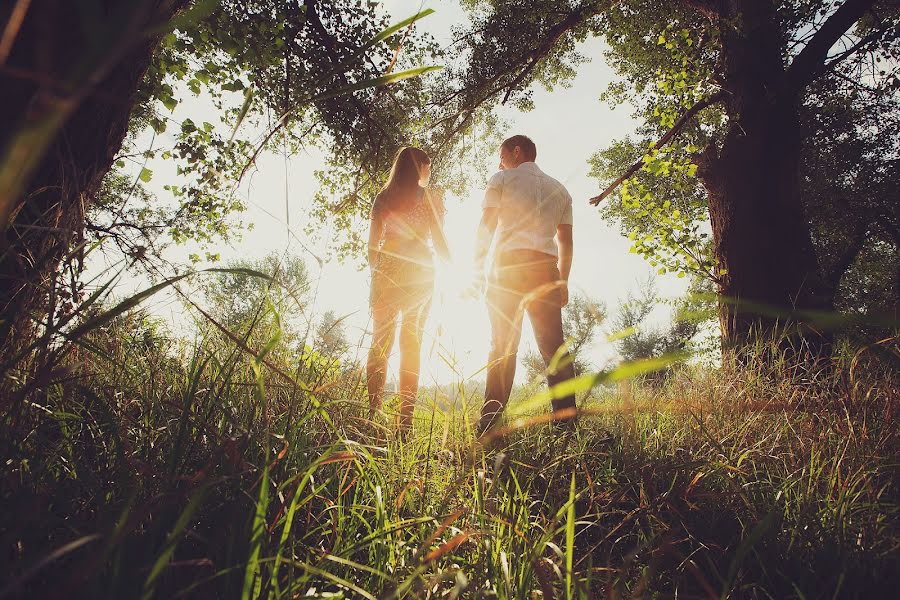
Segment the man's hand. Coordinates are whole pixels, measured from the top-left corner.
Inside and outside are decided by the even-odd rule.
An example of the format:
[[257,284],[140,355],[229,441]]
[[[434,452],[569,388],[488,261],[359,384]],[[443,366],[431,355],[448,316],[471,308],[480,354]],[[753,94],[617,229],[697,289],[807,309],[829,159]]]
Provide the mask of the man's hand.
[[557,227],[556,241],[559,252],[558,265],[558,270],[562,281],[561,292],[561,306],[563,307],[567,305],[569,297],[568,286],[568,282],[572,264],[573,250],[572,225],[564,225],[562,224]]

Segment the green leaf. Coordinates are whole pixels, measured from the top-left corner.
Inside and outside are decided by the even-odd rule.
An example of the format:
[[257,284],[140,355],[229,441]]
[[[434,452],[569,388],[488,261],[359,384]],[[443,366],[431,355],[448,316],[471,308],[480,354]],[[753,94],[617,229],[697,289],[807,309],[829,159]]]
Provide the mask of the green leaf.
[[240,79],[236,79],[229,83],[224,84],[221,86],[223,90],[228,91],[239,91],[245,89],[245,85]]
[[310,101],[328,99],[349,93],[355,91],[372,87],[378,87],[392,84],[405,79],[417,76],[444,68],[441,66],[422,66],[373,78],[338,88],[334,90],[310,98]]
[[248,600],[257,597],[261,583],[259,569],[259,556],[266,531],[266,514],[268,506],[268,491],[269,485],[267,464],[263,469],[258,500],[256,504],[256,511],[251,532],[250,547],[250,553],[245,570],[243,587],[241,596],[242,600]]
[[152,180],[153,171],[145,167],[141,171],[139,178],[141,182],[148,183]]
[[645,374],[662,370],[674,364],[685,360],[690,354],[683,352],[678,352],[665,355],[657,358],[645,359],[623,363],[607,375],[606,382],[614,382],[633,378]]
[[575,528],[576,514],[575,510],[576,490],[575,472],[571,476],[568,504],[566,512],[566,551],[565,555],[566,569],[566,596],[568,600],[577,597],[574,585],[574,570]]
[[403,28],[435,12],[434,9],[429,8],[397,23],[388,27],[375,36],[361,48],[364,50],[386,39]]
[[166,120],[153,117],[150,121],[151,126],[157,134],[162,133],[166,131],[167,125]]
[[189,26],[195,25],[210,16],[220,5],[220,0],[196,0],[193,6],[189,9],[178,15],[166,22],[151,28],[147,32],[147,36],[155,36],[165,34],[178,29],[183,29]]
[[248,111],[252,103],[253,97],[253,88],[251,87],[245,91],[245,98],[237,118],[235,125],[227,142],[229,146],[233,141],[236,134]]

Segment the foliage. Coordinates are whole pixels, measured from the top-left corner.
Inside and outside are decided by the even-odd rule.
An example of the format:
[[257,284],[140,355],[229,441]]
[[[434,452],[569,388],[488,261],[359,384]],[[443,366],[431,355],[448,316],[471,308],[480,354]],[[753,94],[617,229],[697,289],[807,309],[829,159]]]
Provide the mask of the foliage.
[[[334,182],[333,175],[343,169],[354,170],[356,191],[364,174],[370,188],[379,180],[397,147],[411,139],[403,124],[412,122],[418,106],[423,105],[423,83],[410,80],[387,91],[382,86],[431,70],[421,64],[435,58],[436,49],[428,36],[411,31],[415,21],[432,11],[425,11],[398,26],[388,26],[386,15],[375,3],[352,0],[337,2],[256,0],[252,2],[223,1],[204,4],[215,5],[201,22],[190,21],[164,36],[142,86],[131,122],[131,143],[117,164],[120,169],[150,128],[155,137],[176,124],[176,143],[170,148],[151,147],[138,155],[177,161],[179,181],[164,186],[171,198],[139,203],[141,211],[153,210],[165,225],[150,238],[153,242],[194,240],[206,244],[233,234],[237,224],[233,216],[245,208],[235,192],[259,154],[279,139],[287,152],[295,152],[311,142],[324,149],[333,170],[322,174],[326,189]],[[219,123],[197,122],[189,117],[176,121],[169,115],[185,100],[184,96],[196,96],[219,111]],[[136,212],[129,233],[147,233],[146,212]],[[332,213],[331,198],[320,194],[316,210],[324,220]],[[337,211],[337,217],[365,212],[368,206],[345,206]],[[153,174],[144,168],[135,189],[148,182]],[[115,171],[106,187],[115,186]],[[136,200],[149,200],[145,191]],[[132,242],[147,246],[147,241]]]
[[324,355],[335,358],[339,358],[349,350],[350,343],[347,337],[343,321],[343,317],[338,317],[334,311],[328,310],[323,315],[319,323],[316,328],[314,347],[319,349]]
[[[268,304],[283,323],[293,323],[302,316],[311,284],[308,270],[302,259],[294,255],[283,256],[276,253],[271,253],[260,259],[247,259],[231,261],[227,266],[229,270],[217,273],[202,284],[202,291],[207,303],[209,313],[220,323],[232,330],[243,328],[258,320],[260,309]],[[263,273],[270,276],[272,280],[264,280],[248,275],[251,271]]]
[[[501,95],[528,109],[531,81],[541,81],[546,87],[566,81],[583,58],[573,48],[590,31],[579,19],[567,19],[558,6],[526,15],[505,2],[488,11],[480,11],[471,30],[456,29],[457,42],[439,49],[430,38],[411,27],[398,28],[381,43],[372,43],[386,24],[384,15],[375,3],[351,0],[335,3],[258,0],[250,3],[225,1],[197,27],[183,27],[165,37],[142,90],[142,102],[133,120],[135,133],[149,124],[158,133],[167,129],[171,113],[189,92],[212,100],[221,112],[221,124],[181,121],[177,144],[160,155],[177,160],[183,182],[166,188],[173,196],[168,209],[166,235],[177,242],[191,239],[207,243],[234,234],[234,214],[244,209],[234,190],[258,153],[278,140],[289,154],[310,143],[325,151],[328,167],[316,173],[321,185],[315,194],[307,234],[320,237],[327,222],[338,259],[362,257],[362,223],[400,145],[412,144],[422,147],[432,155],[436,185],[461,195],[474,177],[485,175],[459,165],[475,163],[493,153],[499,141],[495,102]],[[406,73],[427,62],[445,65],[444,72],[403,81],[402,85],[334,94],[390,72]],[[528,53],[512,52],[525,29],[548,42]],[[581,15],[597,12],[603,2],[572,3],[571,10]],[[248,128],[257,136],[241,137]]]
[[[812,89],[803,112],[804,125],[810,132],[804,151],[804,169],[801,181],[803,198],[812,227],[813,240],[823,276],[835,292],[835,308],[846,314],[871,315],[888,315],[895,311],[900,292],[896,275],[900,268],[900,215],[895,209],[895,199],[900,196],[900,157],[896,145],[896,133],[900,128],[900,101],[897,94],[855,84],[837,76],[820,80]],[[870,330],[866,337],[874,339],[889,332]]]
[[[714,106],[695,114],[664,149],[651,146],[697,103],[714,96],[722,82],[720,21],[705,17],[702,2],[675,2],[670,6],[638,1],[618,4],[602,15],[609,50],[604,55],[622,78],[603,95],[611,103],[633,102],[644,123],[637,139],[626,138],[593,155],[591,173],[601,181],[613,181],[638,158],[642,167],[608,199],[602,215],[618,223],[633,242],[632,251],[645,257],[662,272],[705,276],[714,282],[727,273],[716,263],[708,235],[706,193],[696,175],[707,159],[704,154],[721,146],[727,123],[722,111]],[[895,196],[897,153],[895,144],[900,84],[896,70],[898,46],[894,32],[898,13],[887,3],[877,2],[846,39],[844,52],[835,52],[824,73],[801,95],[805,142],[801,153],[802,198],[822,272],[836,295],[834,306],[847,310],[854,306],[884,307],[885,271],[898,268],[898,247],[893,211],[887,207]],[[837,5],[829,2],[800,1],[778,3],[785,64],[790,62]],[[859,286],[839,285],[844,275],[856,283],[866,279],[866,266],[856,259],[866,246],[882,248],[870,272],[872,284]]]
[[697,103],[715,94],[716,29],[698,14],[678,4],[668,7],[646,2],[635,2],[626,7],[614,7],[603,15],[607,28],[606,39],[609,49],[604,56],[622,79],[604,92],[602,98],[614,105],[627,101],[633,103],[644,124],[639,129],[640,141],[625,137],[591,157],[591,174],[601,180],[612,180],[627,171],[636,158],[642,163],[639,171],[625,181],[606,203],[602,213],[608,220],[620,222],[623,233],[633,242],[631,252],[641,255],[662,274],[672,272],[681,277],[688,275],[716,280],[721,273],[716,265],[708,233],[706,195],[697,178],[696,154],[722,132],[723,118],[721,111],[714,108],[698,113],[679,134],[680,143],[657,148],[652,144],[675,124],[679,117]]
[[[710,306],[711,290],[702,288],[702,279],[695,280],[695,284],[682,299],[676,301],[670,324],[663,327],[652,327],[645,322],[661,302],[656,289],[654,279],[650,278],[643,283],[638,294],[629,294],[626,300],[620,304],[612,325],[619,353],[624,361],[636,361],[692,352],[699,350],[694,341],[704,323],[708,323],[715,314],[715,306]],[[650,373],[649,377],[658,381],[664,379],[669,374],[669,368]]]

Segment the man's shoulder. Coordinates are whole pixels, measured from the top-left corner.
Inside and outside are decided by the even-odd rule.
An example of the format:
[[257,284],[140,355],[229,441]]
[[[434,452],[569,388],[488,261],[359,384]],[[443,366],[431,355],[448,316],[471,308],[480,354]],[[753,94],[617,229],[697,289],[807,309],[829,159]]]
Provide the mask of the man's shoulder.
[[571,197],[566,186],[562,182],[546,173],[542,171],[542,175],[549,184],[554,187],[557,193],[568,199],[572,198]]
[[488,180],[487,187],[496,187],[500,185],[505,180],[508,175],[508,171],[500,170],[492,175]]

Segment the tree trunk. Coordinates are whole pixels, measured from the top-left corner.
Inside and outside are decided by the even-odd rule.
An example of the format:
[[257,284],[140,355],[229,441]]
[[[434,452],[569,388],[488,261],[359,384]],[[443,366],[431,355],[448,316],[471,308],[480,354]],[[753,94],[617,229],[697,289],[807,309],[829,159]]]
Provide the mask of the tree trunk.
[[716,256],[723,273],[720,286],[720,317],[724,351],[740,353],[758,338],[775,336],[795,349],[818,356],[829,353],[829,338],[811,326],[803,311],[827,310],[830,304],[820,275],[800,197],[799,165],[801,140],[796,94],[779,92],[785,88],[785,71],[781,56],[782,36],[773,3],[756,0],[725,0],[721,27],[725,101],[730,126],[718,156],[713,151],[699,171],[709,196],[709,208]]
[[[152,27],[167,22],[189,0],[110,0],[101,3],[100,15],[86,9],[89,4],[67,0],[34,0],[29,6],[7,61],[0,71],[0,116],[0,148],[8,160],[34,153],[35,139],[22,134],[45,126],[46,148],[30,170],[23,165],[24,184],[12,194],[8,207],[9,226],[0,236],[0,361],[2,363],[30,341],[36,333],[35,321],[46,317],[48,292],[61,261],[82,241],[85,213],[123,143],[136,94],[160,37],[146,34]],[[9,20],[11,5],[0,11],[0,23]],[[59,127],[51,127],[55,117]]]

